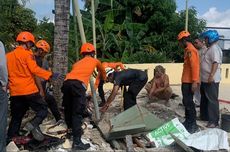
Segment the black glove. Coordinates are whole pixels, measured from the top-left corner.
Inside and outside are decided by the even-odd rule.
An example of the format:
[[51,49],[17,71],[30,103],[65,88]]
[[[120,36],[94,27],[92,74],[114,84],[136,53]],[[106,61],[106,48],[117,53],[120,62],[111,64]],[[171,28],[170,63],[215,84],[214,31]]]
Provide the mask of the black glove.
[[64,79],[66,77],[62,74],[57,72],[55,72],[51,75],[50,79],[51,81],[55,81]]
[[89,117],[91,120],[92,116],[92,114],[87,108],[83,109],[82,116],[84,118],[85,118]]

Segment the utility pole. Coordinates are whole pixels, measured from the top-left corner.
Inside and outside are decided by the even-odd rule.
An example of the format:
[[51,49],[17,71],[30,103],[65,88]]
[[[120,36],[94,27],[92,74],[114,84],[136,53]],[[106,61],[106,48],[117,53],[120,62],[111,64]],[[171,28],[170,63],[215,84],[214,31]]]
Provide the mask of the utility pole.
[[[79,29],[81,37],[82,44],[86,43],[86,39],[84,31],[83,23],[82,22],[82,18],[77,0],[74,0],[74,4],[76,9],[75,13],[76,11],[76,13],[78,24]],[[94,81],[92,76],[91,75],[90,82],[90,86],[93,97],[94,106],[95,110],[95,115],[97,120],[96,121],[97,123],[100,119],[100,114],[97,100],[96,96],[96,92],[94,88]]]
[[77,27],[76,15],[77,16],[75,7],[74,2],[74,0],[72,0],[72,6],[73,16],[74,28],[75,40],[74,47],[76,50],[76,61],[80,60],[79,59],[79,54],[78,45],[79,47],[78,42]]
[[95,5],[94,0],[91,0],[91,6],[92,20],[92,24],[93,38],[93,44],[95,48],[95,57],[97,57],[96,44],[96,35],[95,20]]
[[186,0],[186,12],[185,25],[185,31],[188,31],[188,0]]
[[82,21],[82,16],[80,12],[80,7],[79,9],[78,1],[76,0],[74,0],[75,11],[75,15],[77,16],[78,25],[80,33],[82,44],[86,43],[85,32],[84,34],[84,29]]

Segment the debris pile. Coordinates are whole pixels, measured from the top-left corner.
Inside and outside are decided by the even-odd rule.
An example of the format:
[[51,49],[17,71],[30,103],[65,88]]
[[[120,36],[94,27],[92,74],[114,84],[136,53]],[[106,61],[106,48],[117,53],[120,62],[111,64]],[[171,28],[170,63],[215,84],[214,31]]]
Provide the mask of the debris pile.
[[[135,106],[125,111],[122,111],[121,106],[121,95],[118,95],[115,100],[109,108],[106,113],[103,113],[99,122],[94,122],[88,118],[83,126],[84,130],[84,134],[82,137],[82,141],[85,143],[89,143],[91,147],[87,151],[112,151],[116,150],[139,151],[143,151],[160,152],[158,151],[170,152],[174,151],[176,152],[185,151],[182,147],[175,143],[168,146],[162,147],[157,148],[154,142],[153,142],[148,138],[147,134],[153,130],[157,128],[163,124],[177,117],[182,123],[184,112],[183,106],[181,103],[181,96],[174,99],[170,99],[170,107],[164,105],[163,102],[159,101],[151,102],[146,96],[146,94],[143,90],[138,97],[138,104]],[[48,130],[53,133],[58,132],[61,134],[48,134],[47,129],[54,124],[54,120],[46,120],[40,127],[43,132],[49,137],[54,137],[51,139],[61,139],[53,143],[55,144],[45,145],[48,147],[39,147],[35,145],[34,150],[43,148],[47,151],[52,152],[57,151],[66,152],[71,150],[72,143],[72,139],[67,136],[66,132],[62,131],[66,129],[66,126],[62,124]],[[19,151],[32,150],[29,147],[17,145],[12,141],[8,146],[8,151]],[[198,125],[203,126],[202,123],[198,122]],[[94,120],[94,114],[93,117]]]

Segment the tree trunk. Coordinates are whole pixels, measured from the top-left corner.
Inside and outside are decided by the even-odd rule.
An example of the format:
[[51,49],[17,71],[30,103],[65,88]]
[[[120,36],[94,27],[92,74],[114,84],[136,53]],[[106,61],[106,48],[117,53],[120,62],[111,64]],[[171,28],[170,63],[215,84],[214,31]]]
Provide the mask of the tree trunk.
[[[55,19],[54,38],[54,42],[53,61],[53,72],[58,72],[64,74],[66,74],[68,70],[68,50],[69,30],[69,22],[70,4],[70,0],[55,0]],[[56,82],[54,85],[54,96],[60,106],[62,99],[61,87],[63,82]]]

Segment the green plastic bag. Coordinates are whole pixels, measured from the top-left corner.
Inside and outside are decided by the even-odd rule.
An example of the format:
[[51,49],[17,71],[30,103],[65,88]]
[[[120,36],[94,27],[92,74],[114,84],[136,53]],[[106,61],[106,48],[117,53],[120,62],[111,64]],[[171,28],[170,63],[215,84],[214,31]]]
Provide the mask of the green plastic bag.
[[166,123],[160,127],[154,130],[148,134],[147,135],[148,138],[155,143],[156,147],[164,147],[169,145],[174,142],[174,140],[170,135],[169,133],[171,133],[175,135],[175,136],[181,140],[186,139],[190,134],[185,128],[181,122],[177,119],[179,118],[174,118],[174,119]]

